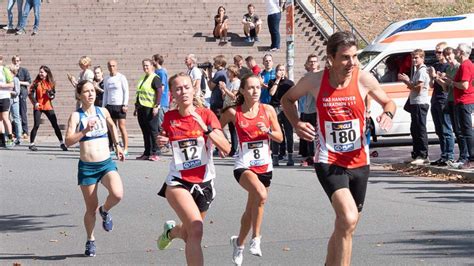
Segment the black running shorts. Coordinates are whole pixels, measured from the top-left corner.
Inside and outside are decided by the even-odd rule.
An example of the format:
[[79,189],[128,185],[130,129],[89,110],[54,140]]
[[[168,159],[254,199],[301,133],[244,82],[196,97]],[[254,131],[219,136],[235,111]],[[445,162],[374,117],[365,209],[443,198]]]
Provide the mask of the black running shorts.
[[370,169],[369,165],[357,168],[350,169],[335,165],[322,163],[315,163],[314,165],[318,179],[330,200],[333,193],[339,189],[344,188],[348,188],[350,191],[354,199],[359,212],[363,211],[362,210],[365,198]]
[[112,119],[126,119],[126,112],[123,112],[122,107],[122,105],[106,105],[106,108],[109,112]]
[[[270,187],[272,177],[272,173],[271,171],[269,172],[260,174],[256,173],[255,173],[262,184],[266,187]],[[238,182],[239,182],[241,177],[244,172],[248,170],[253,172],[252,170],[245,168],[237,168],[239,169],[234,169],[234,176],[237,181]]]
[[[189,191],[195,202],[200,212],[206,212],[209,208],[215,196],[215,192],[213,182],[212,180],[206,182],[194,184],[183,180],[176,177],[174,177],[172,181],[180,183],[176,187],[181,187]],[[165,182],[162,187],[158,193],[158,195],[166,198],[166,189],[168,185]],[[200,189],[196,187],[198,185]]]
[[5,112],[9,111],[10,105],[10,98],[6,98],[4,99],[0,99],[0,112]]

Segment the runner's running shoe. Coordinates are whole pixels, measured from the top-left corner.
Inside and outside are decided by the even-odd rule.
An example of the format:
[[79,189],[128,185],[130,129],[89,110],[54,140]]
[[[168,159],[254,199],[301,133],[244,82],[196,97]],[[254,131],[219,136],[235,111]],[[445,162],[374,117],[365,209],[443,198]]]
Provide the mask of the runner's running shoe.
[[96,256],[96,248],[95,241],[91,240],[89,240],[86,242],[85,249],[85,256],[94,257]]
[[161,250],[168,248],[172,241],[169,236],[169,232],[172,231],[170,230],[176,226],[176,222],[172,220],[164,222],[163,230],[164,229],[158,241],[158,249]]
[[243,261],[243,256],[244,246],[239,247],[237,243],[238,237],[239,236],[232,236],[230,239],[230,244],[232,245],[233,249],[233,256],[232,260],[235,265],[241,265]]
[[100,216],[101,216],[103,220],[102,225],[104,230],[108,232],[113,230],[113,223],[111,215],[110,216],[109,212],[105,212],[103,211],[103,207],[102,205],[99,209]]
[[250,245],[249,252],[253,255],[258,256],[262,256],[262,252],[260,247],[261,239],[261,235],[250,240]]

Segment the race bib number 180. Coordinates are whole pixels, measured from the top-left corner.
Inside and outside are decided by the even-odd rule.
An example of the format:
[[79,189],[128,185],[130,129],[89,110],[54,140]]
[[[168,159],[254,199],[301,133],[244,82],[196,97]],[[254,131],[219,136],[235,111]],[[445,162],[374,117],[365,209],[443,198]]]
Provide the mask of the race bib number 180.
[[192,169],[204,165],[208,163],[208,158],[205,147],[205,141],[203,137],[199,137],[197,138],[193,138],[181,140],[172,141],[173,156],[177,171],[178,170],[183,170]]
[[325,121],[325,132],[326,146],[330,151],[335,152],[350,152],[361,148],[360,122],[357,118],[353,120],[341,121],[337,122]]

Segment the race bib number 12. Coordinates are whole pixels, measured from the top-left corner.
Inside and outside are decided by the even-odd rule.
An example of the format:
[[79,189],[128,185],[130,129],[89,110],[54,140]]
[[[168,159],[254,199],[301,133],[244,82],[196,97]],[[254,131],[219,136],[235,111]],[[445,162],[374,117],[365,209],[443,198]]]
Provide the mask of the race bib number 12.
[[335,152],[350,152],[361,148],[360,122],[357,118],[353,120],[341,121],[337,122],[325,121],[325,132],[326,146],[330,151]]
[[199,137],[197,138],[193,138],[181,140],[172,141],[173,156],[177,171],[178,170],[183,170],[192,169],[204,165],[208,163],[208,158],[205,147],[205,141],[203,137]]

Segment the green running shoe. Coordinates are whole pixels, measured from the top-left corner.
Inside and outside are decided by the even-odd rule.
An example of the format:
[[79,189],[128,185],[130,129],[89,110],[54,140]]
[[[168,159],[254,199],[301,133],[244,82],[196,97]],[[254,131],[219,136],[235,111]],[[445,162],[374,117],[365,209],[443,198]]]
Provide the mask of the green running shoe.
[[173,227],[174,228],[176,226],[176,222],[172,220],[165,222],[163,228],[164,230],[160,237],[158,241],[158,249],[161,250],[168,248],[171,243],[172,240],[169,237],[169,233]]

